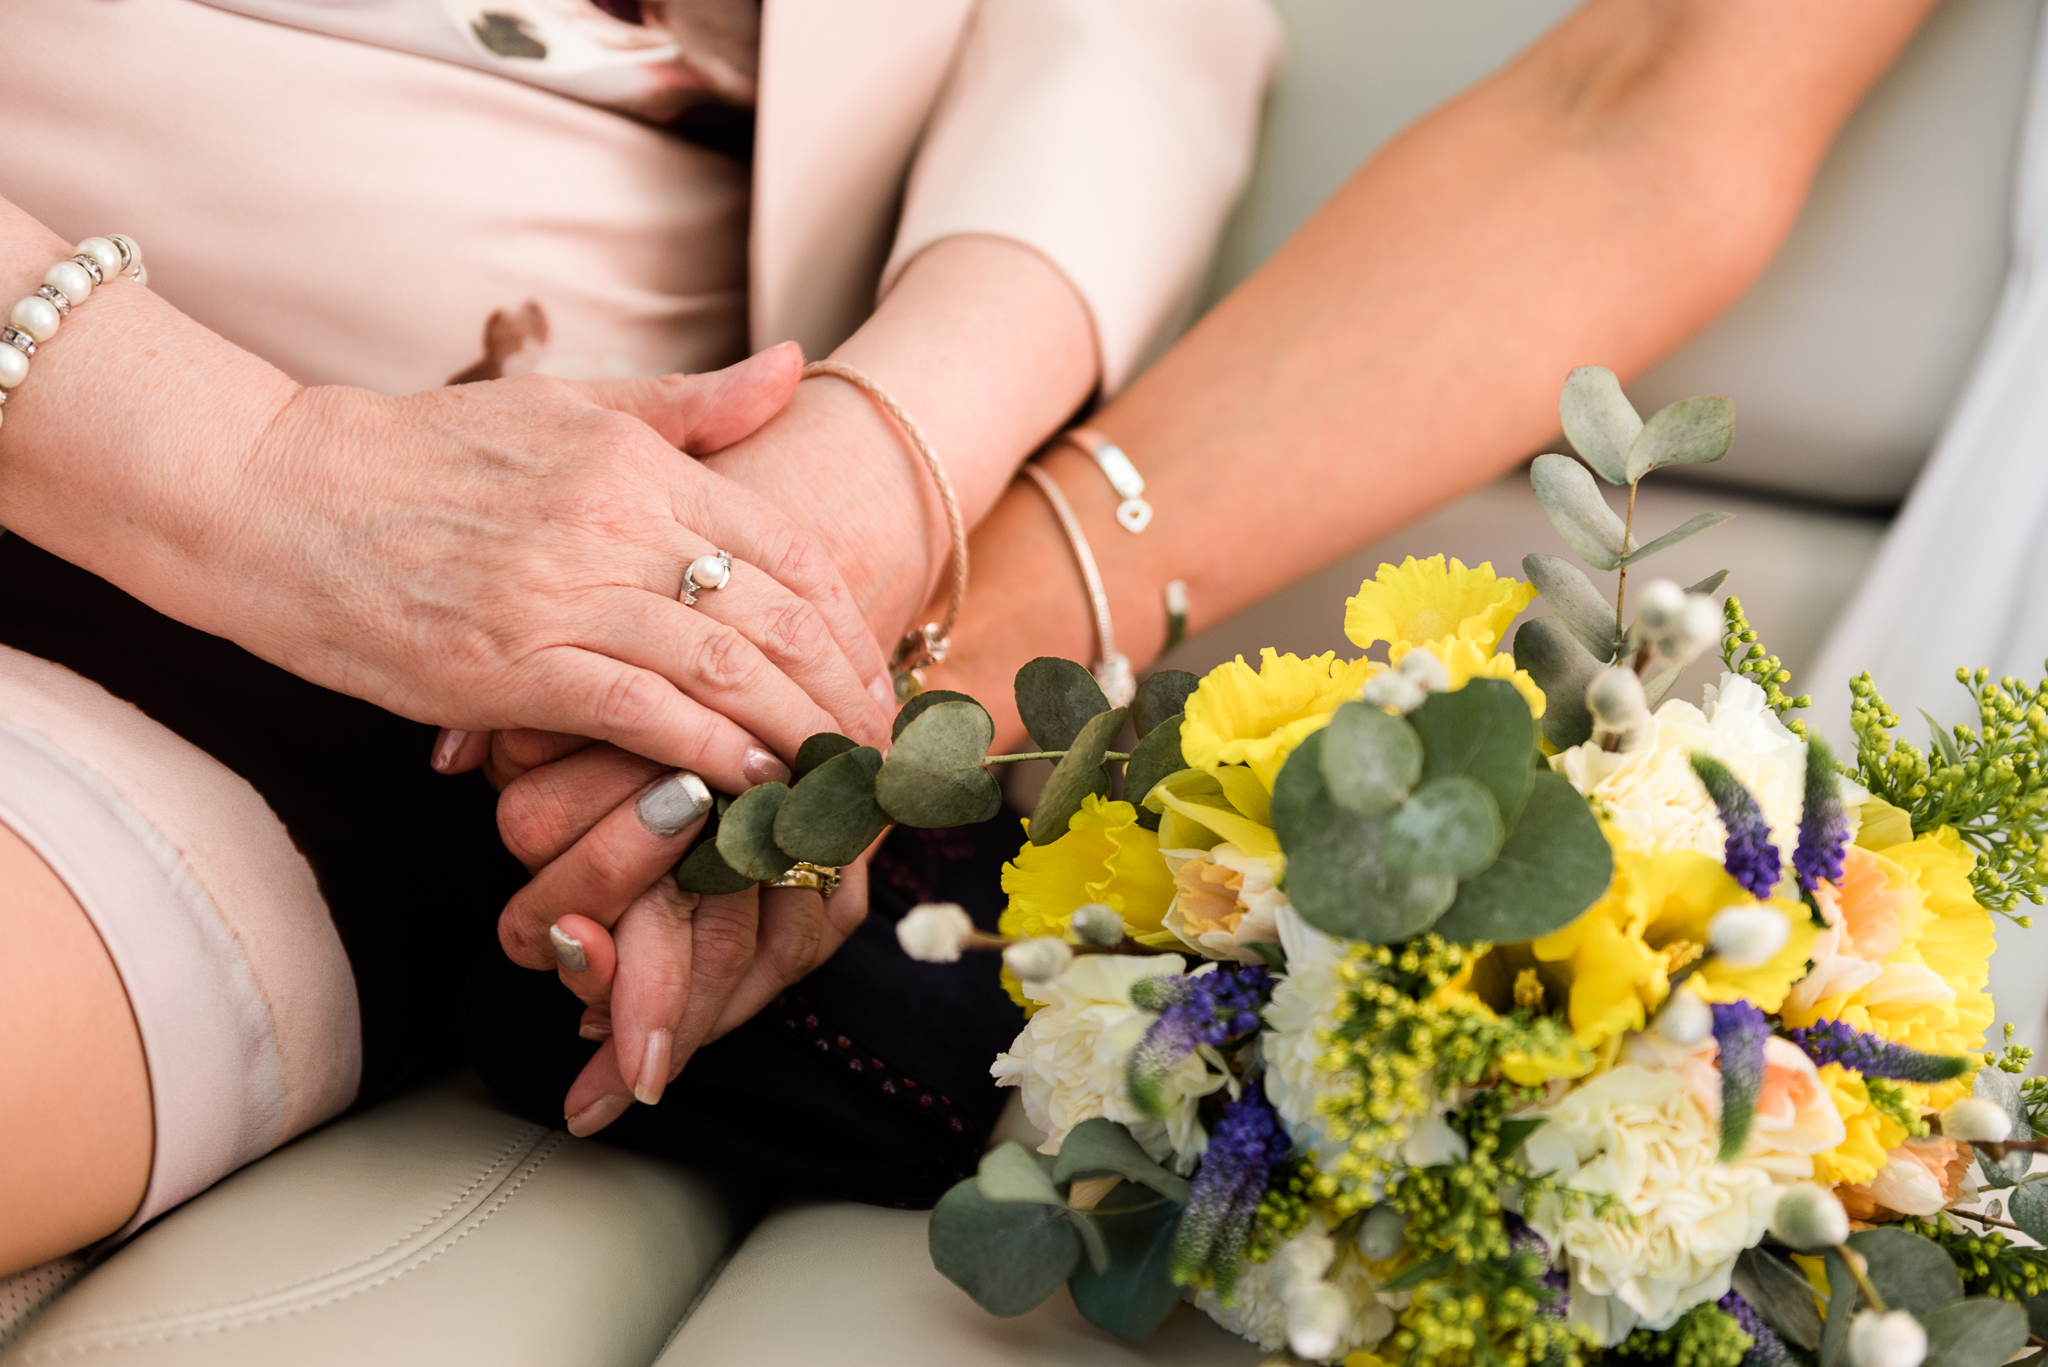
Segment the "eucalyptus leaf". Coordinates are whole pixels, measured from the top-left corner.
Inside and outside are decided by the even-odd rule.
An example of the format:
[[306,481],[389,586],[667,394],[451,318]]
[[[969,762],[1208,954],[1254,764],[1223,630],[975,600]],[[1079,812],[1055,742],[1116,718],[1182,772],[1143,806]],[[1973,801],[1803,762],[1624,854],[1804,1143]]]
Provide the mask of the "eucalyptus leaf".
[[1517,667],[1529,673],[1546,697],[1546,709],[1540,725],[1545,738],[1561,751],[1589,740],[1593,723],[1585,701],[1586,688],[1601,665],[1560,621],[1551,617],[1526,621],[1517,628],[1512,649]]
[[876,800],[876,787],[882,759],[878,751],[863,745],[827,760],[794,786],[775,817],[774,840],[793,859],[838,868],[851,863],[889,826],[890,818]]
[[[1978,1069],[1973,1082],[1973,1096],[1994,1102],[2005,1111],[2012,1123],[2011,1139],[2032,1139],[2033,1133],[2020,1093],[2021,1076],[1990,1067]],[[2030,1170],[2033,1155],[2023,1151],[2010,1151],[2003,1161],[1995,1161],[1980,1150],[1978,1154],[1978,1166],[1983,1175],[1983,1185],[1990,1189],[2009,1188],[2022,1181]]]
[[1718,590],[1730,573],[1726,568],[1717,571],[1691,586],[1685,591],[1689,594],[1709,595]]
[[1657,538],[1622,557],[1620,563],[1625,566],[1633,565],[1648,558],[1701,532],[1734,519],[1735,513],[1717,511],[1704,513],[1695,516],[1677,528]]
[[1383,821],[1361,817],[1334,803],[1323,785],[1320,754],[1323,730],[1307,736],[1289,757],[1276,781],[1272,807],[1276,833],[1287,856],[1286,890],[1297,911],[1313,925],[1333,935],[1376,943],[1393,943],[1426,930],[1457,894],[1454,878],[1409,878],[1392,872],[1378,856]]
[[1581,366],[1569,373],[1560,396],[1559,412],[1564,435],[1593,469],[1611,484],[1622,485],[1632,477],[1625,473],[1631,448],[1645,424],[1624,394],[1615,373],[1605,367]]
[[[1963,1290],[1959,1274],[1948,1254],[1931,1240],[1897,1228],[1880,1227],[1851,1234],[1847,1244],[1867,1258],[1869,1279],[1891,1309],[1906,1309],[1923,1318],[1933,1311],[1962,1300]],[[1831,1306],[1839,1304],[1848,1297],[1837,1296]],[[1831,1289],[1845,1284],[1829,1279]]]
[[1569,457],[1553,454],[1538,455],[1531,468],[1531,482],[1540,505],[1568,547],[1596,569],[1611,570],[1618,568],[1625,553],[1626,530],[1621,518],[1606,504],[1586,467]]
[[1188,768],[1181,751],[1180,736],[1183,719],[1177,714],[1163,720],[1150,729],[1133,749],[1124,774],[1124,798],[1139,808],[1141,821],[1147,816],[1153,817],[1156,825],[1157,814],[1146,809],[1143,804],[1155,785],[1172,774]]
[[1418,788],[1406,804],[1390,816],[1382,833],[1381,857],[1390,869],[1408,876],[1470,878],[1486,868],[1499,852],[1505,835],[1498,806],[1490,790],[1474,780],[1457,774],[1431,780]]
[[[950,690],[937,689],[923,691],[909,699],[899,710],[892,725],[892,741],[899,738],[909,724],[931,707],[948,702],[961,702],[970,703],[977,707],[983,706],[970,695]],[[993,725],[991,721],[991,737],[993,733]]]
[[1114,1174],[1144,1186],[1182,1207],[1187,1203],[1191,1189],[1190,1182],[1153,1161],[1124,1126],[1101,1116],[1083,1122],[1068,1133],[1054,1162],[1052,1181],[1062,1184],[1081,1179]]
[[2029,1298],[2025,1303],[2031,1334],[2048,1342],[2048,1293]]
[[875,799],[889,816],[905,825],[924,828],[947,828],[988,820],[1001,808],[1001,790],[984,765],[994,734],[993,722],[982,705],[968,700],[944,702],[931,706],[906,725],[880,769],[874,788]]
[[1529,799],[1494,860],[1482,873],[1459,884],[1456,901],[1433,929],[1448,941],[1510,943],[1541,937],[1567,925],[1603,894],[1612,878],[1612,852],[1591,809],[1564,776],[1545,770],[1536,773]]
[[951,1188],[933,1210],[927,1236],[932,1263],[988,1313],[1006,1317],[1024,1314],[1041,1304],[1073,1275],[1084,1259],[1081,1238],[1062,1208],[1028,1203],[992,1202],[981,1194],[976,1178],[969,1178]]
[[1928,1351],[1922,1367],[1999,1367],[2026,1345],[2029,1335],[2028,1313],[2017,1303],[1989,1296],[1968,1298],[1920,1316],[1928,1338]]
[[1320,734],[1321,776],[1330,798],[1354,814],[1363,817],[1381,817],[1397,809],[1422,776],[1423,743],[1410,723],[1367,703],[1352,701],[1340,705]]
[[1820,1346],[1822,1318],[1811,1284],[1791,1263],[1762,1247],[1753,1247],[1740,1254],[1732,1275],[1733,1286],[1781,1337],[1810,1353]]
[[715,840],[720,854],[727,866],[757,882],[775,879],[785,873],[797,861],[776,845],[773,835],[777,814],[792,790],[780,782],[758,785],[738,797],[721,821]]
[[1681,664],[1674,664],[1643,683],[1645,707],[1653,711],[1680,679],[1685,666]]
[[1633,483],[1653,469],[1678,464],[1699,464],[1719,461],[1731,446],[1735,419],[1735,407],[1731,400],[1719,395],[1702,395],[1676,401],[1653,414],[1643,425],[1627,451],[1625,483]]
[[1574,564],[1560,557],[1533,553],[1522,560],[1523,569],[1560,622],[1597,662],[1608,663],[1614,658],[1616,646],[1616,610]]
[[798,750],[792,768],[791,785],[796,784],[827,760],[858,747],[856,742],[840,733],[817,733],[805,740]]
[[2007,1217],[2038,1243],[2048,1248],[2048,1199],[2043,1196],[2039,1182],[2027,1182],[2018,1185],[2012,1191],[2006,1203]]
[[1504,826],[1515,824],[1533,782],[1538,747],[1536,724],[1521,693],[1505,680],[1474,678],[1455,691],[1433,693],[1407,718],[1422,741],[1424,755],[1423,780],[1460,775],[1476,780],[1492,792]]
[[1055,1185],[1051,1163],[1041,1155],[1035,1155],[1013,1140],[992,1148],[981,1157],[975,1181],[982,1195],[992,1202],[1035,1202],[1064,1208],[1067,1202]]
[[1150,675],[1139,687],[1132,705],[1132,720],[1137,735],[1141,740],[1168,719],[1183,713],[1187,699],[1195,692],[1200,682],[1199,676],[1182,670],[1161,670]]
[[1121,730],[1127,715],[1123,708],[1105,710],[1083,726],[1045,784],[1030,823],[1030,842],[1037,846],[1046,846],[1066,834],[1072,817],[1079,812],[1086,796],[1107,797],[1110,783],[1103,769],[1104,755]]
[[[1187,1293],[1172,1277],[1171,1253],[1180,1218],[1179,1208],[1160,1199],[1128,1211],[1108,1211],[1099,1206],[1092,1216],[1106,1243],[1107,1268],[1103,1272],[1086,1265],[1077,1268],[1069,1284],[1076,1307],[1092,1325],[1130,1341],[1149,1338]],[[1125,1189],[1120,1187],[1110,1195],[1112,1200]]]
[[706,834],[700,838],[671,874],[682,891],[708,895],[726,895],[741,892],[754,887],[759,881],[731,868],[720,854],[713,834]]
[[1021,719],[1041,750],[1062,751],[1069,749],[1082,727],[1111,707],[1098,683],[1085,667],[1071,660],[1054,657],[1039,657],[1028,662],[1015,676],[1015,698]]

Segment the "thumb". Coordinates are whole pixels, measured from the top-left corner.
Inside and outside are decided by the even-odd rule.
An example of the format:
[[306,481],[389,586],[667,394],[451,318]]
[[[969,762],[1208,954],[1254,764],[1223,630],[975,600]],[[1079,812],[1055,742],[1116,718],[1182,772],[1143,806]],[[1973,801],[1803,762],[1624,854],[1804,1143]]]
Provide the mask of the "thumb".
[[711,454],[752,434],[782,410],[794,395],[803,364],[802,350],[796,342],[783,342],[722,370],[698,374],[678,374],[634,380],[581,382],[577,385],[592,402],[638,418],[672,444],[693,455]]

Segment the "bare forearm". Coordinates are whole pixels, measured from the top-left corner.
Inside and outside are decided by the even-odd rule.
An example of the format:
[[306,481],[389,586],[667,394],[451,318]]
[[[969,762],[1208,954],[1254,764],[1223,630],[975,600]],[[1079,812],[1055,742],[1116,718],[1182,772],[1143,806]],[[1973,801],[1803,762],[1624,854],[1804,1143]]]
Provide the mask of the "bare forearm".
[[[1093,420],[1143,468],[1157,517],[1141,537],[1117,529],[1114,494],[1081,457],[1056,453],[1052,466],[1087,528],[1111,595],[1120,648],[1142,661],[1164,644],[1163,584],[1188,580],[1196,631],[1504,470],[1556,431],[1556,386],[1573,365],[1596,362],[1630,375],[1672,349],[1734,300],[1774,254],[1836,129],[1912,31],[1931,0],[1811,0],[1794,7],[1767,0],[1594,0],[1500,73],[1421,120],[1371,158],[1272,260],[1201,322],[1177,348]],[[1006,695],[1006,671],[1034,653],[1088,656],[1093,635],[1068,554],[1035,489],[1014,489],[977,540],[974,610],[947,685]]]

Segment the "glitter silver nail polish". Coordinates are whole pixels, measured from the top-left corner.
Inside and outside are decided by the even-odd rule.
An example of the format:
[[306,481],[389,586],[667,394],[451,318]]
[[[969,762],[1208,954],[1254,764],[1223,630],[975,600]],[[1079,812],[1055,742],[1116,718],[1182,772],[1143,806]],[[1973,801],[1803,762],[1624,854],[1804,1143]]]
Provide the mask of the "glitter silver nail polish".
[[693,772],[682,770],[661,781],[645,793],[636,804],[636,813],[644,828],[658,838],[667,839],[677,834],[706,813],[713,803],[712,793],[702,779]]

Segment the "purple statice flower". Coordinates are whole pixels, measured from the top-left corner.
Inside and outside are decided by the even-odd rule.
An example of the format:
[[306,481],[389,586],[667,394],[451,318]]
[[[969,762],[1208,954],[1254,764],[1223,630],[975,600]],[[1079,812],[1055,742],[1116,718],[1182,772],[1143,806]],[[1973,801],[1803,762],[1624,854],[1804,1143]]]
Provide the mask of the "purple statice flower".
[[1764,1013],[1747,1001],[1711,1005],[1713,1032],[1719,1047],[1719,1063],[1722,1079],[1721,1143],[1718,1160],[1728,1162],[1738,1157],[1745,1145],[1754,1116],[1755,1105],[1765,1075],[1765,1044],[1772,1032]]
[[1770,897],[1782,874],[1781,857],[1756,799],[1720,761],[1703,754],[1691,755],[1691,766],[1715,804],[1726,831],[1724,865],[1730,875],[1759,901]]
[[1212,1284],[1223,1303],[1230,1304],[1245,1243],[1262,1198],[1276,1170],[1286,1161],[1293,1144],[1261,1085],[1254,1084],[1226,1109],[1209,1140],[1176,1232],[1171,1258],[1174,1280],[1183,1285]]
[[1842,1020],[1828,1019],[1789,1032],[1790,1039],[1818,1066],[1836,1063],[1863,1076],[1920,1083],[1942,1082],[1959,1076],[1971,1066],[1968,1057],[1924,1052],[1885,1040],[1879,1036],[1857,1030]]
[[1842,876],[1843,859],[1850,835],[1848,819],[1840,794],[1834,762],[1828,746],[1816,735],[1807,739],[1803,811],[1792,862],[1802,890],[1810,893],[1822,882],[1838,882]]
[[1549,1244],[1520,1216],[1509,1211],[1502,1216],[1509,1237],[1510,1256],[1534,1254],[1544,1269],[1537,1280],[1550,1294],[1539,1307],[1542,1313],[1553,1319],[1564,1319],[1568,1311],[1570,1278],[1566,1269],[1552,1265]]
[[1751,1304],[1738,1292],[1731,1290],[1717,1301],[1717,1308],[1734,1318],[1743,1332],[1751,1338],[1752,1346],[1743,1357],[1741,1367],[1796,1367],[1796,1360],[1782,1339],[1762,1318]]
[[1127,1059],[1127,1090],[1132,1103],[1146,1115],[1163,1116],[1169,1106],[1162,1087],[1168,1071],[1203,1044],[1219,1048],[1260,1028],[1259,1010],[1270,991],[1271,977],[1262,966],[1241,966],[1190,977],[1162,977],[1143,980],[1133,989],[1133,1003],[1161,1013]]

